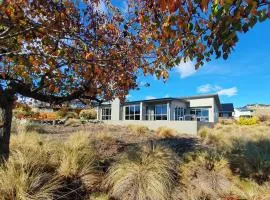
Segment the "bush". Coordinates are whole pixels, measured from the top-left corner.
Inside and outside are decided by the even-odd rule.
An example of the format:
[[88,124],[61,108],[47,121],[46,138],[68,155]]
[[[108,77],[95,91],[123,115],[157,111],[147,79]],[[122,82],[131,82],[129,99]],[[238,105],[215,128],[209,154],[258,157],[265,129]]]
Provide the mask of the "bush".
[[40,137],[36,134],[30,134],[23,133],[11,136],[11,154],[9,160],[3,164],[0,168],[0,199],[16,199],[20,200],[29,199],[53,199],[55,193],[60,187],[60,182],[55,175],[54,165],[51,159],[51,155],[48,150],[49,148],[41,142]]
[[208,152],[200,152],[186,155],[184,164],[180,164],[179,170],[180,176],[180,181],[184,188],[180,194],[175,194],[181,199],[207,199],[212,200],[219,199],[229,194],[232,188],[232,184],[230,180],[231,172],[229,166],[228,161],[214,151]]
[[16,118],[21,119],[26,118],[33,117],[37,115],[37,113],[33,112],[31,108],[32,107],[27,106],[29,105],[23,105],[23,104],[19,106],[17,105],[13,111],[13,114]]
[[251,199],[256,200],[263,199],[265,200],[270,198],[270,184],[268,183],[267,183],[260,185],[250,180],[246,179],[240,179],[235,182],[235,186],[233,192],[237,198],[233,198],[236,199]]
[[264,122],[269,121],[269,116],[267,115],[259,115],[258,118],[260,122]]
[[97,140],[100,141],[108,143],[114,143],[115,141],[113,137],[112,137],[110,133],[105,132],[101,131],[102,132],[99,132],[95,135]]
[[74,134],[67,139],[63,144],[61,140],[43,140],[38,134],[32,133],[22,133],[11,136],[11,154],[9,160],[0,167],[0,200],[13,199],[23,200],[28,199],[38,200],[67,199],[82,199],[82,196],[88,192],[96,191],[96,188],[100,186],[102,175],[97,169],[97,163],[95,154],[87,135],[82,133]]
[[231,158],[232,160],[232,164],[233,168],[238,169],[241,176],[248,178],[251,178],[259,183],[265,182],[270,180],[270,139],[262,137],[255,141],[249,140],[251,141],[241,141],[242,145],[239,145],[239,141],[238,144],[237,142],[232,152],[233,153]]
[[130,124],[132,125],[128,125],[128,128],[134,133],[138,135],[145,135],[148,131],[149,133],[149,131],[148,127],[140,125],[136,125]]
[[95,119],[97,118],[97,114],[95,110],[93,109],[88,109],[80,111],[80,115],[79,113],[80,118],[88,120]]
[[116,199],[123,200],[135,200],[133,199],[142,200],[165,200],[169,198],[174,184],[175,174],[175,167],[176,161],[173,153],[169,150],[161,146],[157,146],[153,148],[147,147],[142,147],[139,149],[134,149],[126,154],[125,154],[115,163],[110,167],[108,173],[105,178],[104,182],[104,186],[109,190],[109,196]]
[[242,125],[254,125],[258,124],[259,120],[257,116],[256,118],[255,116],[251,118],[240,117],[240,118],[237,123],[237,124]]
[[164,138],[170,138],[175,137],[175,133],[176,131],[167,127],[159,127],[157,131],[156,132],[157,137]]
[[65,117],[68,118],[70,118],[77,119],[79,115],[75,112],[68,112]]
[[77,127],[81,125],[82,124],[80,120],[78,119],[77,119],[70,118],[66,120],[64,125],[66,126]]
[[65,118],[68,112],[69,111],[67,107],[64,107],[62,108],[56,112],[57,117],[58,119]]
[[220,119],[219,122],[220,124],[225,125],[231,125],[235,123],[236,122],[232,119]]
[[59,166],[57,170],[59,175],[67,179],[75,179],[73,180],[79,179],[83,182],[84,186],[90,190],[93,185],[98,184],[99,180],[96,169],[96,156],[90,142],[87,134],[83,133],[77,133],[70,136],[66,142],[61,146],[57,147],[56,152],[58,152],[56,156],[56,160],[59,160]]
[[200,129],[198,133],[200,137],[204,140],[208,137],[210,130],[208,127],[204,127]]
[[[41,160],[36,155],[32,153],[31,156],[35,156],[30,158],[27,154],[20,152],[13,152],[12,156],[0,169],[0,199],[16,199],[20,200],[29,199],[53,199],[55,191],[59,189],[60,185],[59,181],[55,178],[54,174],[45,171],[43,167],[33,161],[36,159]],[[40,156],[45,156],[43,155],[37,154]]]

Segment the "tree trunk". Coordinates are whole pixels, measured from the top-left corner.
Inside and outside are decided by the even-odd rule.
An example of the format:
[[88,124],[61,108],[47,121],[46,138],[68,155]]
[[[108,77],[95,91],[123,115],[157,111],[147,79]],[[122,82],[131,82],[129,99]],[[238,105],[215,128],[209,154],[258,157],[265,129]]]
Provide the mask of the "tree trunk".
[[11,102],[8,103],[4,105],[0,105],[0,145],[0,164],[3,160],[7,160],[9,156],[9,146],[11,129],[12,117],[12,107],[13,103]]

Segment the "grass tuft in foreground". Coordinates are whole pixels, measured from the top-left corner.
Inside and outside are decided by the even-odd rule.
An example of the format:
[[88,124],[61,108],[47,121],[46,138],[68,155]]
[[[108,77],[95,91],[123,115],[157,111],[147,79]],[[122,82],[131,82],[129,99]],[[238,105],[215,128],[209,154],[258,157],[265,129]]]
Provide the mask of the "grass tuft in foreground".
[[152,148],[149,146],[145,146],[135,150],[133,150],[123,154],[118,161],[111,166],[108,172],[104,181],[104,185],[109,191],[109,195],[115,199],[126,200],[146,200],[144,199],[153,200],[166,200],[170,195],[170,193],[174,185],[176,171],[176,162],[174,154],[168,149],[164,147],[158,146]]

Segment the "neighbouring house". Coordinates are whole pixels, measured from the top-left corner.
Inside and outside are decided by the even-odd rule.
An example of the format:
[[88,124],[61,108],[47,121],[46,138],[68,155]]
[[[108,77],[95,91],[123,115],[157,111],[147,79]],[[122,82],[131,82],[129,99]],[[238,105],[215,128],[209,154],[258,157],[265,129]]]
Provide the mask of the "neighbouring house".
[[226,118],[233,118],[234,114],[234,108],[233,103],[223,103],[225,104],[221,104],[221,109],[219,113],[219,117]]
[[123,125],[132,124],[139,124],[147,126],[150,128],[156,129],[161,126],[167,126],[184,133],[196,133],[200,125],[209,125],[218,122],[219,115],[221,108],[219,97],[216,93],[211,95],[204,95],[176,98],[163,98],[147,100],[124,102],[122,104],[118,98],[110,103],[103,104],[97,107],[97,119],[105,122],[106,123]]
[[245,108],[236,108],[238,109],[234,109],[234,117],[235,119],[239,119],[240,117],[244,117],[249,118],[253,116],[253,110]]

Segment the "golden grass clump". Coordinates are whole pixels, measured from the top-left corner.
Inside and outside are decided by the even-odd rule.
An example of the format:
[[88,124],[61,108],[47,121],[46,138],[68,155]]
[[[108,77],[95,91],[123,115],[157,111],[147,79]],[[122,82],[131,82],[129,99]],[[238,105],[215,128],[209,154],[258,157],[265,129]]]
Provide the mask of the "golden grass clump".
[[159,127],[157,131],[156,132],[156,136],[160,138],[172,138],[176,136],[176,131],[170,128],[166,127]]
[[183,188],[181,192],[177,195],[184,199],[204,199],[215,200],[230,194],[231,189],[232,185],[230,181],[230,177],[232,176],[229,166],[228,161],[222,157],[214,151],[204,152],[194,153],[185,157],[185,162],[180,165],[179,169],[180,177],[180,181]]
[[145,146],[140,148],[136,148],[128,152],[121,156],[119,160],[110,167],[104,181],[104,185],[109,191],[109,196],[121,200],[165,200],[169,198],[172,189],[174,185],[176,160],[173,153],[168,149],[161,146],[157,146],[152,148],[148,146]]
[[79,117],[83,119],[89,120],[92,119],[96,119],[97,117],[97,113],[95,109],[84,109],[86,110],[81,110],[79,114]]
[[12,135],[11,140],[11,154],[9,160],[4,163],[0,168],[0,199],[17,199],[21,200],[30,199],[53,199],[54,192],[59,189],[60,185],[59,179],[57,177],[55,171],[55,166],[51,159],[49,150],[48,150],[47,146],[43,144],[37,134],[29,133],[25,134]]
[[[54,141],[52,140],[46,140],[35,133],[20,133],[22,134],[12,135],[11,140],[11,154],[9,160],[4,163],[0,168],[0,200],[13,199],[25,200],[29,199],[38,200],[49,200],[58,197],[73,195],[71,198],[75,198],[74,195],[82,195],[84,191],[90,191],[95,190],[101,183],[102,174],[97,169],[97,163],[93,148],[87,134],[83,133],[72,134],[68,139],[63,142],[58,139]],[[78,192],[82,190],[82,194]]]
[[243,180],[237,179],[236,178],[235,183],[233,190],[233,194],[239,199],[264,200],[270,199],[270,183],[265,183],[261,185],[260,185],[253,181],[246,179],[241,179]]
[[137,135],[143,135],[147,134],[150,130],[149,131],[148,127],[141,125],[130,124],[129,126],[128,124],[128,127],[131,131]]
[[70,118],[66,120],[64,125],[66,126],[77,127],[81,125],[82,124],[80,120],[78,119]]
[[95,136],[95,139],[102,142],[111,143],[115,143],[115,139],[112,137],[111,133],[106,132],[102,131],[98,132]]
[[87,134],[83,133],[84,132],[80,132],[71,135],[64,144],[59,146],[57,150],[58,152],[59,166],[57,170],[58,170],[59,175],[65,177],[65,178],[84,177],[89,175],[93,175],[95,171],[95,154],[93,149],[91,145],[91,142]]

